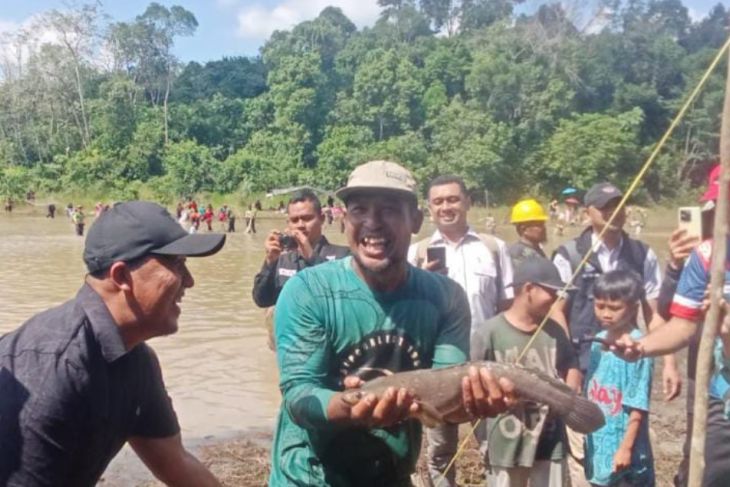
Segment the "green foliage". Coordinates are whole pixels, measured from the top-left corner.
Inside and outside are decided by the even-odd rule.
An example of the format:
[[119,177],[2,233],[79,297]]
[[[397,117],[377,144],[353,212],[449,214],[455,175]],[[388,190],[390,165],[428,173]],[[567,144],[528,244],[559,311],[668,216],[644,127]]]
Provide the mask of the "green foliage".
[[217,95],[230,99],[242,99],[256,97],[266,89],[266,70],[260,59],[251,59],[243,57],[234,57],[208,62],[203,66],[194,61],[187,64],[175,81],[171,97],[173,101],[188,103],[202,99],[207,99]]
[[520,187],[519,176],[519,165],[515,160],[514,132],[506,123],[499,122],[483,111],[474,103],[466,106],[460,99],[456,99],[431,123],[432,141],[430,157],[430,177],[440,174],[457,174],[462,176],[470,189],[488,189],[496,195],[506,197]]
[[[173,54],[176,39],[194,34],[198,24],[195,14],[179,6],[152,3],[136,18],[100,25],[105,21],[97,3],[43,14],[39,23],[8,41],[23,54],[15,65],[8,55],[0,81],[0,192],[18,196],[29,190],[107,195],[113,198],[151,197],[165,201],[198,192],[237,194],[241,198],[300,183],[331,189],[341,186],[354,166],[370,159],[397,159],[413,170],[423,188],[436,174],[459,173],[476,195],[487,189],[497,202],[511,202],[537,187],[550,193],[570,184],[584,189],[600,177],[624,185],[656,143],[718,49],[725,42],[730,12],[720,4],[705,18],[694,22],[680,0],[588,1],[579,14],[590,14],[591,5],[602,5],[603,30],[584,26],[562,2],[537,2],[528,14],[514,12],[522,0],[378,0],[382,13],[373,27],[359,29],[336,7],[327,7],[315,18],[271,35],[258,57],[233,57],[183,65]],[[725,67],[719,67],[644,181],[641,197],[657,199],[686,194],[687,181],[703,181],[708,166],[717,159]],[[67,44],[47,43],[39,36],[50,26],[60,30]]]
[[209,148],[197,144],[193,141],[188,140],[180,142],[174,142],[165,147],[162,158],[162,164],[169,186],[176,196],[192,195],[200,191],[212,190],[214,180],[220,169],[220,162],[214,158]]
[[630,111],[618,115],[588,114],[579,115],[572,119],[561,121],[556,131],[544,144],[539,155],[543,171],[545,189],[555,192],[567,184],[574,187],[587,188],[596,181],[605,180],[611,181],[620,186],[625,187],[640,168],[639,130],[644,117],[640,109],[636,108]]
[[27,168],[16,166],[9,166],[0,169],[0,198],[4,199],[16,199],[14,200],[24,199],[26,192],[30,186],[31,176]]
[[368,53],[355,74],[353,86],[353,101],[358,108],[353,115],[353,122],[369,124],[377,141],[400,134],[409,129],[416,128],[422,121],[423,116],[421,102],[423,89],[416,66],[401,52],[395,49],[378,49]]
[[129,79],[118,77],[102,82],[100,89],[101,97],[92,101],[92,132],[98,134],[93,141],[94,146],[102,151],[113,152],[122,150],[131,143],[137,123],[135,106],[129,101],[138,95],[139,88]]
[[317,148],[318,164],[317,168],[320,175],[319,186],[329,188],[335,188],[343,186],[347,179],[348,174],[359,164],[367,160],[364,152],[373,142],[372,132],[366,127],[353,125],[339,125],[329,128],[323,140]]

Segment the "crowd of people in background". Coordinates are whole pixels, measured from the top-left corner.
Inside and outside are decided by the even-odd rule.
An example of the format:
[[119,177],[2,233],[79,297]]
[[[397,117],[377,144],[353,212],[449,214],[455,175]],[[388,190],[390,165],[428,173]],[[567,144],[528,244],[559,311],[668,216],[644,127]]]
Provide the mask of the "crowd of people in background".
[[[719,169],[712,170],[702,202],[703,235],[692,235],[679,227],[667,242],[670,258],[663,273],[654,250],[639,239],[648,219],[645,208],[619,206],[625,195],[610,182],[597,182],[579,198],[577,189],[543,207],[535,198],[523,198],[512,207],[508,218],[518,237],[510,246],[496,236],[496,218],[488,214],[484,234],[470,224],[471,199],[462,177],[441,175],[429,181],[424,208],[419,207],[414,178],[403,166],[387,161],[373,161],[356,168],[348,182],[337,194],[344,206],[329,196],[324,206],[312,190],[297,190],[281,208],[286,216],[286,227],[270,231],[264,243],[265,259],[253,285],[253,301],[266,311],[270,346],[278,355],[283,403],[274,440],[271,486],[314,479],[318,485],[410,485],[421,432],[408,413],[415,400],[406,389],[379,398],[365,397],[354,405],[342,401],[341,388],[355,387],[380,374],[473,360],[511,362],[529,345],[528,365],[560,379],[600,407],[607,419],[604,427],[586,436],[570,429],[544,406],[524,403],[510,407],[511,388],[474,369],[464,384],[464,405],[476,416],[488,418],[474,429],[488,483],[492,487],[650,486],[656,483],[649,425],[654,356],[663,356],[662,387],[667,402],[680,394],[682,382],[673,353],[688,345],[688,426],[692,415],[697,333],[708,305],[706,295],[712,246],[710,227],[718,195]],[[730,471],[730,324],[724,324],[715,348],[716,359],[711,387],[704,486],[726,485]],[[227,203],[217,209],[189,198],[176,204],[175,220],[183,230],[168,229],[173,240],[201,232],[235,233],[235,213]],[[435,484],[456,486],[456,470],[450,467],[457,450],[459,417],[425,431],[428,475]],[[567,225],[584,227],[577,237],[562,242],[551,256],[545,254],[549,222],[562,234]],[[66,213],[78,236],[83,236],[87,217],[82,205],[67,204]],[[245,233],[255,234],[260,202],[245,205]],[[332,245],[324,235],[324,227],[339,224],[349,246]],[[686,486],[690,431],[674,485]],[[436,230],[416,243],[409,239],[421,229],[425,209]],[[103,221],[111,206],[98,201],[94,208],[95,221]],[[147,222],[154,207],[139,208],[135,218]],[[46,217],[55,218],[56,206],[49,204]]]
[[[634,357],[630,353],[687,307],[680,275],[685,259],[696,251],[701,239],[678,228],[669,241],[670,262],[663,274],[654,250],[638,239],[647,223],[647,211],[637,206],[617,209],[624,193],[609,182],[597,183],[581,196],[573,193],[561,202],[556,198],[545,209],[536,199],[524,198],[512,208],[509,219],[519,239],[509,246],[496,236],[496,220],[489,214],[483,234],[467,223],[471,202],[461,177],[441,175],[429,183],[425,207],[437,231],[409,247],[406,258],[414,267],[449,278],[463,291],[469,312],[470,356],[472,360],[513,361],[523,347],[530,341],[529,365],[563,379],[566,384],[598,405],[606,417],[606,426],[586,436],[571,430],[542,406],[527,404],[493,416],[475,430],[487,474],[487,485],[500,487],[543,486],[652,486],[656,483],[649,424],[654,355],[661,353],[649,348]],[[307,347],[287,334],[303,339],[300,311],[294,311],[285,284],[300,275],[317,288],[313,307],[332,292],[321,288],[320,274],[327,279],[344,280],[332,264],[302,257],[302,246],[296,243],[288,253],[282,246],[279,231],[269,236],[269,246],[283,252],[264,263],[253,299],[270,310],[272,345],[279,355],[285,406],[291,413],[281,415],[274,446],[272,485],[313,474],[285,466],[299,458],[285,438],[308,420],[296,413],[301,396],[287,397],[299,382],[291,374],[308,374],[293,357]],[[455,469],[448,468],[457,450],[457,426],[448,424],[426,430],[428,471],[434,485],[456,485]],[[704,485],[718,487],[730,477],[730,456],[721,445],[730,437],[730,422],[719,406],[712,410]],[[381,229],[387,217],[368,214],[370,225],[363,252],[348,234],[353,261],[366,263],[369,253],[380,254],[380,247],[369,248],[391,237]],[[671,350],[664,347],[661,385],[667,402],[680,394],[682,381],[673,353],[680,345],[675,344]],[[362,378],[372,378],[373,370],[399,371],[382,366],[388,357],[352,358],[340,365]],[[585,228],[576,238],[563,242],[549,259],[545,252],[548,221],[562,232],[568,225]],[[327,463],[330,457],[317,457],[321,440],[312,439],[300,452],[302,459],[316,457],[326,472],[343,476],[338,467]],[[719,392],[710,393],[719,404],[730,386],[722,382],[723,355],[719,351],[714,382]],[[326,420],[303,427],[317,438],[329,436]],[[330,221],[330,200],[314,222],[318,232]],[[384,182],[363,192],[385,198],[393,193]],[[678,467],[674,485],[687,485],[687,458]],[[278,278],[278,283],[266,300],[261,300],[261,283]],[[610,351],[598,342],[628,341],[626,347]],[[339,334],[329,320],[333,318],[314,319],[330,333]],[[377,306],[387,307],[388,293],[379,296]],[[690,369],[697,353],[695,343],[690,347]],[[295,259],[296,265],[279,265],[280,259]],[[346,198],[347,211],[361,211]],[[701,299],[693,298],[692,310],[702,306]],[[703,196],[703,203],[717,198],[717,194]],[[557,300],[564,286],[567,299]],[[302,299],[303,289],[296,288],[297,299]],[[396,465],[388,475],[400,475]],[[709,187],[718,183],[716,171]],[[588,253],[587,266],[579,266]],[[332,336],[334,348],[342,345]],[[689,371],[691,389],[694,370]],[[284,340],[285,352],[277,344]]]

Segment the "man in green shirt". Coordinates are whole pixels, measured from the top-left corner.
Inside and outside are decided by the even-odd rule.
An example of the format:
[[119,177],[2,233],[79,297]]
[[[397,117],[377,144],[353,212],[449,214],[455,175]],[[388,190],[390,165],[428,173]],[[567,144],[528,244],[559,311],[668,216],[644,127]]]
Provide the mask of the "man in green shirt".
[[[373,161],[355,168],[346,187],[336,193],[346,204],[345,228],[352,257],[305,269],[287,281],[277,302],[276,317],[277,355],[283,399],[273,445],[270,485],[363,486],[407,486],[415,466],[421,442],[421,426],[413,417],[420,405],[407,389],[390,389],[380,398],[370,394],[352,407],[342,400],[342,389],[359,386],[366,379],[412,369],[438,367],[465,362],[469,351],[470,313],[464,290],[444,276],[414,268],[406,262],[411,235],[418,232],[424,216],[417,207],[416,182],[406,169],[389,161]],[[469,416],[446,418],[451,422],[463,422],[472,417],[494,415],[504,411],[512,399],[512,383],[494,380],[485,369],[472,368],[461,384],[464,406]]]

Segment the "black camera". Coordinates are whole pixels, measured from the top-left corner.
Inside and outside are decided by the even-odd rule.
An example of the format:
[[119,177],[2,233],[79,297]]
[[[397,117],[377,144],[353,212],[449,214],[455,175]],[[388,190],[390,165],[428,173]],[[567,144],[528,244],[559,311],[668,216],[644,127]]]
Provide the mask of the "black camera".
[[295,250],[298,246],[298,241],[293,236],[286,234],[279,234],[279,243],[283,250]]

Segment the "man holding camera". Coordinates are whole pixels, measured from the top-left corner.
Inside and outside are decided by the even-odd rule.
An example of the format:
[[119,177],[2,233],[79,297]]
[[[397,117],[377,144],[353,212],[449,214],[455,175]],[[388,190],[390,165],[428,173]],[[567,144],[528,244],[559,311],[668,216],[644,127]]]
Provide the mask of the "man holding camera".
[[302,269],[349,255],[348,247],[330,244],[322,234],[322,227],[325,219],[319,199],[313,191],[305,189],[294,193],[287,205],[287,231],[283,233],[275,230],[270,233],[265,244],[266,256],[261,271],[256,275],[252,293],[254,301],[260,308],[274,306],[286,281]]

